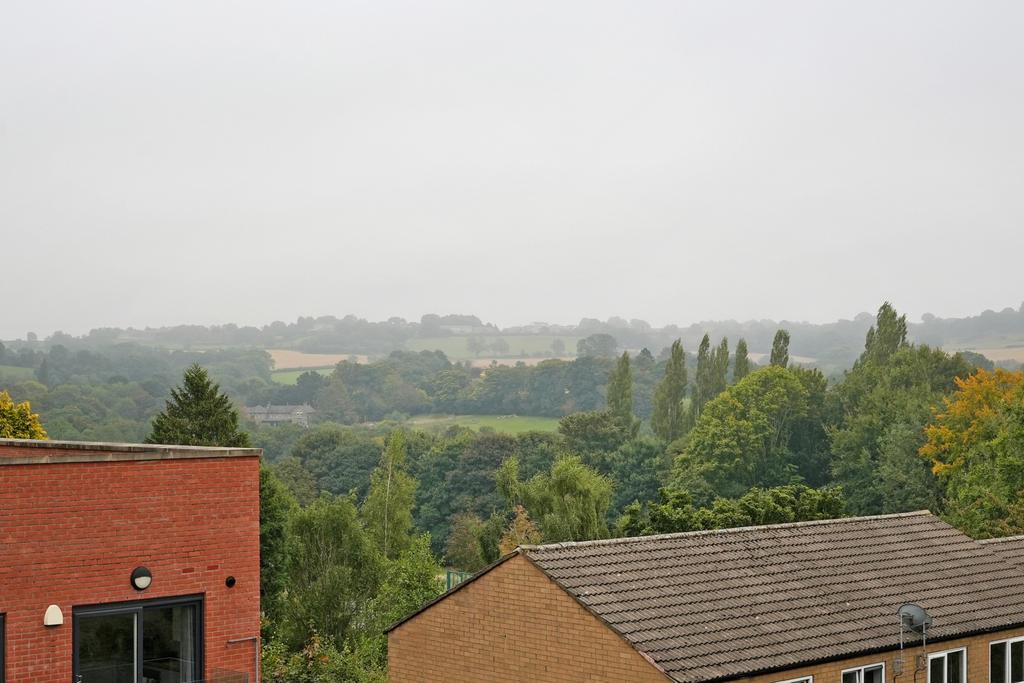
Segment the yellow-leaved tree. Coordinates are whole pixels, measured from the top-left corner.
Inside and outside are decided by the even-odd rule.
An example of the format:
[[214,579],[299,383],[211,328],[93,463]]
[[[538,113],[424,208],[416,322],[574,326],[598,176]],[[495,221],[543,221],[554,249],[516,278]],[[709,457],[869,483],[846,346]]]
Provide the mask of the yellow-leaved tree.
[[921,455],[929,459],[945,490],[946,507],[945,516],[951,524],[976,537],[996,537],[1024,532],[1024,372],[1013,372],[997,369],[991,372],[982,370],[966,378],[958,378],[956,391],[926,429],[927,442],[920,449]]
[[0,391],[0,438],[46,439],[47,435],[41,423],[37,414],[32,413],[30,404],[26,401],[17,405],[6,391]]

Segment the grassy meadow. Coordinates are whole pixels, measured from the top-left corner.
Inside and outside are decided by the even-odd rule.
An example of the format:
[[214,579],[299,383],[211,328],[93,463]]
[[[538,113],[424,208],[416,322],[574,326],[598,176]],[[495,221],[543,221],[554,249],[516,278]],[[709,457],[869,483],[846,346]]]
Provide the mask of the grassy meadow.
[[420,415],[409,419],[409,424],[419,429],[433,429],[442,430],[455,425],[466,427],[477,430],[483,427],[488,427],[502,433],[516,434],[532,431],[553,432],[557,430],[558,424],[558,418],[511,415]]

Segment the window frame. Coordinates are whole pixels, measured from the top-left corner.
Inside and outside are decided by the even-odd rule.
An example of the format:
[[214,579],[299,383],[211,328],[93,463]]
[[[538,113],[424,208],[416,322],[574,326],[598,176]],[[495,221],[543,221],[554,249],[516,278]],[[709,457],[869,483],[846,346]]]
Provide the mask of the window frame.
[[927,665],[927,672],[926,683],[937,683],[931,679],[931,664],[934,659],[942,658],[944,659],[950,654],[958,652],[963,652],[963,664],[961,680],[952,682],[944,679],[944,683],[967,683],[968,679],[967,675],[968,667],[968,653],[966,647],[960,647],[928,654]]
[[0,683],[4,683],[6,679],[5,676],[5,651],[6,647],[5,630],[5,614],[0,613]]
[[[862,672],[866,669],[872,669],[877,667],[881,667],[883,683],[886,681],[886,668],[885,661],[881,661],[848,668],[841,671],[840,676],[840,681],[842,681],[845,675],[852,672]],[[860,683],[863,683],[863,677],[862,675]]]
[[808,675],[782,681],[777,681],[773,683],[814,683],[814,675]]
[[989,683],[992,683],[992,646],[1002,644],[1006,646],[1005,659],[1004,661],[1007,683],[1012,683],[1011,644],[1016,643],[1024,642],[1024,636],[1016,636],[1018,637],[1007,638],[991,641],[989,643],[989,656],[988,679]]
[[[141,680],[143,663],[142,648],[144,633],[144,620],[142,616],[143,609],[191,605],[195,606],[195,623],[193,627],[196,640],[195,645],[196,676],[198,681],[205,681],[205,594],[178,596],[73,607],[72,640],[73,672],[79,672],[79,631],[82,617],[133,613],[137,615],[136,626],[137,660],[135,664],[137,680]],[[0,683],[4,682],[0,677]]]

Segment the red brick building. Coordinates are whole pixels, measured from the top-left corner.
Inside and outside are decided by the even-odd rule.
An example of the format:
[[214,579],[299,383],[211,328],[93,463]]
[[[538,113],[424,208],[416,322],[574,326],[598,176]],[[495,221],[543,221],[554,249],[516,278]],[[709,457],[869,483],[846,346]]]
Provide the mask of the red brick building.
[[259,449],[217,448],[11,440],[0,440],[0,683],[252,683],[257,681],[259,618]]

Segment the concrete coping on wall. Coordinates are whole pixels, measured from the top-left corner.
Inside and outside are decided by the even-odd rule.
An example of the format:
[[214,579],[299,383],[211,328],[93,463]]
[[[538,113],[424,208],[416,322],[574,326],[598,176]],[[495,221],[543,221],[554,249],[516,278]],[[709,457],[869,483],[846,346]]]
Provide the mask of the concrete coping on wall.
[[64,441],[17,439],[0,439],[0,465],[53,464],[91,462],[109,462],[242,457],[260,457],[263,449],[257,448],[211,447],[170,445]]

